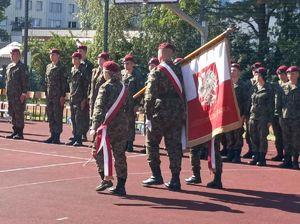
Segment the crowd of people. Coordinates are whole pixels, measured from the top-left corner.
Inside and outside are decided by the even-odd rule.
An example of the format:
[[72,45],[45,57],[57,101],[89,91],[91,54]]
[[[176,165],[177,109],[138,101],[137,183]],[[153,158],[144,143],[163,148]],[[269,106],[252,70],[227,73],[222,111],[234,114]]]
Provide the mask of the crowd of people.
[[[127,165],[125,151],[132,152],[135,138],[135,127],[136,113],[142,105],[145,116],[147,160],[152,173],[150,177],[142,182],[145,187],[164,184],[160,163],[159,145],[163,137],[170,162],[171,180],[165,184],[168,189],[174,191],[181,191],[180,176],[182,157],[181,131],[187,115],[183,90],[183,77],[179,64],[180,59],[173,61],[175,50],[173,45],[169,43],[161,43],[158,48],[158,55],[148,60],[149,74],[143,76],[135,66],[135,57],[131,54],[127,54],[123,59],[123,71],[110,57],[108,52],[103,52],[98,55],[96,68],[87,58],[87,46],[81,44],[72,55],[72,68],[70,76],[60,58],[60,50],[55,48],[50,51],[50,62],[46,68],[45,81],[46,85],[47,113],[50,132],[50,136],[44,143],[61,144],[60,137],[63,130],[63,110],[67,91],[70,90],[70,101],[72,128],[73,135],[65,145],[80,146],[87,138],[87,133],[92,136],[93,157],[95,158],[101,180],[100,184],[96,188],[97,193],[108,188],[111,193],[122,196],[126,195],[125,185],[127,177]],[[267,71],[259,61],[251,66],[253,77],[248,81],[244,81],[240,78],[241,68],[238,63],[231,63],[231,78],[243,125],[236,130],[216,136],[214,143],[216,151],[216,167],[213,180],[206,187],[222,189],[222,161],[227,162],[240,163],[243,144],[243,133],[245,132],[249,150],[242,158],[251,158],[249,165],[266,166],[266,155],[268,148],[267,136],[271,125],[274,131],[277,154],[272,160],[283,162],[279,165],[284,168],[299,169],[300,129],[300,90],[298,86],[299,66],[280,66],[276,71],[279,81],[275,83],[268,83],[266,79]],[[11,64],[7,66],[6,79],[7,96],[13,131],[7,138],[14,139],[23,139],[24,119],[28,78],[27,68],[20,60],[20,49],[12,49],[11,54]],[[201,183],[200,168],[200,154],[208,148],[206,143],[191,148],[190,155],[193,175],[184,181],[188,184],[194,184]],[[115,160],[115,167],[117,178],[117,185],[113,188],[113,181],[104,173],[104,156],[101,147],[107,144],[111,147]],[[144,97],[132,97],[146,85]],[[224,147],[220,150],[221,142]],[[107,136],[102,138],[98,136]]]

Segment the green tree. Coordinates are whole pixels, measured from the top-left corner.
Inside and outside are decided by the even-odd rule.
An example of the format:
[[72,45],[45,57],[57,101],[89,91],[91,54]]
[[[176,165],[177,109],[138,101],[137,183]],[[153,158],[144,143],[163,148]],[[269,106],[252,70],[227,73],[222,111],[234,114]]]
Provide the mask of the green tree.
[[[5,18],[6,20],[5,12],[5,8],[7,8],[10,4],[10,0],[0,0],[0,22],[4,20]],[[0,40],[4,41],[8,41],[9,40],[9,36],[7,32],[5,30],[1,29],[0,30]]]

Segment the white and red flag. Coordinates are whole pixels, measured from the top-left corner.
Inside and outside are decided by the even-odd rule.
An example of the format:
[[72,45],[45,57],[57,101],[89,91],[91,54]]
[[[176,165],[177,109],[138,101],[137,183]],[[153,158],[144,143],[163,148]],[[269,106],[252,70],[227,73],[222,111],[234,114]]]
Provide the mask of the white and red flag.
[[214,137],[218,134],[231,131],[241,126],[240,117],[235,95],[230,76],[230,57],[229,48],[225,33],[224,33],[189,55],[180,63],[183,72],[185,96],[187,101],[187,110],[188,114],[187,123],[187,143],[189,147],[208,142],[211,147],[209,147],[209,167],[215,170]]

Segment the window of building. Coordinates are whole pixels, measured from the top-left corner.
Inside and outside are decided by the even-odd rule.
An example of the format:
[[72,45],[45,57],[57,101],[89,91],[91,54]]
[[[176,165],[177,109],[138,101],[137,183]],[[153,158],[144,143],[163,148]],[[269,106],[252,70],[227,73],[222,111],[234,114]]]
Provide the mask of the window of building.
[[32,10],[32,0],[31,0],[28,2],[28,6],[29,10]]
[[22,7],[22,0],[16,0],[15,5],[16,10],[17,9],[21,9]]
[[7,20],[6,19],[1,21],[0,22],[0,27],[6,27],[7,25]]
[[68,24],[68,28],[76,28],[77,24],[76,22],[69,21]]
[[75,5],[73,4],[69,4],[69,13],[71,14],[75,13]]
[[61,26],[61,22],[63,21],[59,20],[49,20],[49,27],[54,28],[60,28]]
[[50,12],[55,13],[61,13],[62,11],[62,3],[50,2],[50,10],[49,8]]
[[43,9],[43,2],[41,1],[37,1],[36,4],[36,11],[42,11]]
[[33,18],[31,22],[31,26],[34,27],[41,27],[42,25],[42,19],[38,18]]

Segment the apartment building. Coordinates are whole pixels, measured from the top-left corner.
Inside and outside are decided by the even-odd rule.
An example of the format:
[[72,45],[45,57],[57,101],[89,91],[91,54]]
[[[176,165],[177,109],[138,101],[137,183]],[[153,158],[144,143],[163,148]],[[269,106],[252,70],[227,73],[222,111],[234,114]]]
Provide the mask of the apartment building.
[[[50,29],[61,28],[67,29],[69,28],[73,29],[80,28],[79,20],[76,15],[78,9],[75,0],[29,0],[29,16],[30,26],[33,28],[52,28]],[[10,6],[5,10],[6,20],[0,22],[0,28],[5,29],[10,35],[12,31],[17,31],[22,29],[24,24],[25,10],[25,0],[11,0]]]

